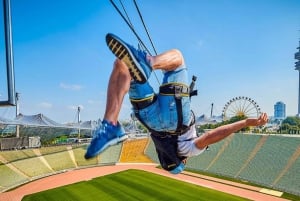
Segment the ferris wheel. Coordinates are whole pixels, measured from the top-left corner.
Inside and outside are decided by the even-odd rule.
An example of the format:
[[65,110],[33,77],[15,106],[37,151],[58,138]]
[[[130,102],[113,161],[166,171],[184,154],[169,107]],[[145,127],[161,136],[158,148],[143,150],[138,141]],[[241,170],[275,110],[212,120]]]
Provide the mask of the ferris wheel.
[[247,117],[257,117],[260,115],[261,111],[259,105],[252,99],[248,97],[240,96],[238,97],[232,98],[231,100],[226,103],[223,109],[222,114],[224,120],[227,120],[235,116],[241,116],[243,115]]

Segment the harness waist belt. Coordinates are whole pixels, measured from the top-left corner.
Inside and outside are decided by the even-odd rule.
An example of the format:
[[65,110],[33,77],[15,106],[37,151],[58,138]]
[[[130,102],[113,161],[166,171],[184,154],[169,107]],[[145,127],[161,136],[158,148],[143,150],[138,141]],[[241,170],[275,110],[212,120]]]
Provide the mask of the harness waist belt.
[[173,131],[156,131],[152,130],[151,133],[152,134],[156,136],[162,137],[162,138],[172,135],[180,136],[184,134],[189,130],[191,125],[189,126],[187,126],[183,125],[184,129],[183,127],[182,129],[178,131],[178,130],[171,132]]
[[157,100],[157,95],[155,95],[151,97],[143,100],[138,100],[132,99],[130,100],[132,105],[135,110],[139,110],[143,109],[147,107],[153,103]]
[[190,96],[190,91],[189,87],[183,84],[177,83],[170,83],[168,84],[167,84],[160,86],[159,91],[160,94],[165,95],[175,95],[175,97]]

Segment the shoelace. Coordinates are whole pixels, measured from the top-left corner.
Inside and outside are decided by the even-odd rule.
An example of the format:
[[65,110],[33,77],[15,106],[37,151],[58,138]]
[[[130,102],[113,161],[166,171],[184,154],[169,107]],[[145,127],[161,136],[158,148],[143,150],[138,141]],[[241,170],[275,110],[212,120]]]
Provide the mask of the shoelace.
[[105,134],[106,129],[107,131],[108,124],[106,123],[101,124],[96,130],[95,130],[93,134],[93,138],[99,138],[104,132]]
[[[146,55],[147,55],[146,51],[142,50],[139,49],[138,53],[141,58],[142,56],[143,57],[146,62]],[[141,55],[141,56],[140,56],[140,55]]]
[[143,51],[139,45],[138,44],[138,48],[136,48],[133,46],[131,46],[134,51],[135,49],[134,54],[136,57],[136,58],[140,60],[140,57],[142,57],[146,58],[147,53],[144,49]]

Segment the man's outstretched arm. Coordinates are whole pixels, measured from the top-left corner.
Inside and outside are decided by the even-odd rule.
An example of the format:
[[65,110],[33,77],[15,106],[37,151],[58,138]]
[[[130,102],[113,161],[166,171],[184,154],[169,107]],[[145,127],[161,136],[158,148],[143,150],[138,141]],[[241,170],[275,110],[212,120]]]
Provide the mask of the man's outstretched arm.
[[218,142],[222,140],[233,133],[238,131],[243,128],[251,126],[261,126],[267,123],[268,119],[268,117],[266,113],[262,113],[259,118],[249,118],[233,123],[226,125],[221,126],[205,133],[197,139],[196,140],[196,144],[197,148],[202,149],[206,148],[209,145]]

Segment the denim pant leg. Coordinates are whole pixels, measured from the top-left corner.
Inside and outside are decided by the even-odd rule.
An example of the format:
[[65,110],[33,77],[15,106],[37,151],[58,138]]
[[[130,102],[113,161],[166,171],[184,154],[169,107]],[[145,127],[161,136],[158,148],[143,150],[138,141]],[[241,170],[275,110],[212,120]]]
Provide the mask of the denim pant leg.
[[129,98],[132,99],[144,99],[146,98],[154,95],[154,91],[152,87],[149,83],[148,81],[142,84],[138,83],[134,81],[133,80],[130,84],[129,94]]
[[[158,94],[158,98],[154,103],[147,107],[138,111],[140,117],[147,126],[157,131],[175,131],[177,127],[177,120],[178,122],[176,104],[174,96],[170,96],[162,95]],[[185,66],[183,66],[173,71],[169,71],[164,73],[163,84],[170,83],[179,83],[183,84],[188,85],[188,81],[187,70]],[[129,92],[129,97],[132,99],[142,99],[154,95],[153,89],[148,82],[144,83],[145,84],[132,83]],[[189,125],[191,120],[190,101],[189,97],[182,97],[183,125]]]
[[[163,123],[162,118],[160,112],[160,108],[159,103],[156,99],[156,101],[144,109],[136,110],[133,107],[134,113],[138,112],[140,117],[141,118],[143,123],[148,124],[146,125],[154,130],[161,130],[161,126]],[[130,86],[129,93],[129,98],[138,100],[146,98],[154,95],[154,91],[150,84],[148,82],[141,84],[136,82],[132,82]]]
[[[169,121],[168,125],[173,131],[176,130],[177,126],[177,110],[174,96],[159,95],[159,100],[161,105],[165,105],[162,108],[161,112],[164,116],[163,118],[168,120]],[[182,66],[173,71],[169,71],[164,74],[163,82],[162,84],[164,85],[170,83],[179,83],[184,85],[189,86],[188,75],[186,66]],[[192,116],[190,106],[190,97],[182,97],[181,100],[182,105],[183,125],[189,126],[191,122],[192,118],[190,117]]]

